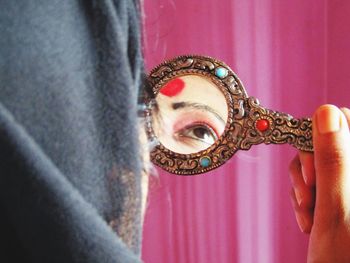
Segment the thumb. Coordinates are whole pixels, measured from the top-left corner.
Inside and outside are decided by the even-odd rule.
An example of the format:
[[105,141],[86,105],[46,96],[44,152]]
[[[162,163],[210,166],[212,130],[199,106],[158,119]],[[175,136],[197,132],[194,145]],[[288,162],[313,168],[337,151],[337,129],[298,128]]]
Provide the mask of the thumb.
[[321,222],[314,222],[315,224],[319,223],[326,224],[331,224],[347,217],[350,206],[350,136],[347,121],[343,113],[336,107],[332,105],[322,105],[316,112],[313,119],[313,136],[316,178],[316,187],[315,220],[321,220]]

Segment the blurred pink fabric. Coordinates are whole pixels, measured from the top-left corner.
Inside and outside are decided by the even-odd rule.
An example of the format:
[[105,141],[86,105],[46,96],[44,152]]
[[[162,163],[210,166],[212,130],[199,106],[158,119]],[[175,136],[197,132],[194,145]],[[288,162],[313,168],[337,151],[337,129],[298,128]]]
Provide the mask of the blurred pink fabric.
[[[330,1],[322,0],[220,0],[175,0],[145,0],[145,57],[148,70],[166,59],[183,54],[199,54],[212,56],[224,61],[236,72],[245,85],[249,95],[259,98],[262,105],[268,108],[289,113],[296,117],[310,116],[320,104],[331,103],[341,106],[349,106],[350,62],[350,2],[345,0]],[[246,152],[239,152],[226,164],[215,171],[192,177],[180,177],[158,170],[158,175],[151,177],[150,192],[144,226],[143,259],[146,263],[229,263],[234,262],[285,263],[306,262],[307,242],[308,237],[300,232],[295,220],[289,196],[291,186],[288,177],[288,163],[297,151],[290,146],[259,145]]]

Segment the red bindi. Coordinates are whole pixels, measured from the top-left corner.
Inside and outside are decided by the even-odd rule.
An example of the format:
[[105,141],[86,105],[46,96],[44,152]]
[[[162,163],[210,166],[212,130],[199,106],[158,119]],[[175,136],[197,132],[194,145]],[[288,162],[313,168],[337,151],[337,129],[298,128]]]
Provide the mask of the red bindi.
[[163,87],[160,89],[160,93],[166,96],[171,97],[178,95],[184,88],[185,87],[185,83],[182,79],[178,78],[169,82]]

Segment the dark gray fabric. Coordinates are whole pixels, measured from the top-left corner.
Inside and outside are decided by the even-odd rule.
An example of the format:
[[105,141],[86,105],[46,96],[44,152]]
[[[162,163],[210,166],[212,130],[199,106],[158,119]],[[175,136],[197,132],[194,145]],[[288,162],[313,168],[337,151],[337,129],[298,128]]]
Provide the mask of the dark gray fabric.
[[138,262],[140,250],[140,159],[136,121],[137,91],[141,81],[142,62],[140,51],[138,10],[135,2],[131,0],[61,1],[49,0],[23,1],[0,1],[0,208],[2,212],[0,219],[0,262]]

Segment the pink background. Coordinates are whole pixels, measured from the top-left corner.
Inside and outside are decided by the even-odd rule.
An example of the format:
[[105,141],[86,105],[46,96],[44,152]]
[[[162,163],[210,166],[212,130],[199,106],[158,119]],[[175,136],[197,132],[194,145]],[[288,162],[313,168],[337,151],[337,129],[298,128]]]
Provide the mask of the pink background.
[[[350,76],[348,72],[350,64],[350,2],[345,0],[324,1],[320,0],[201,0],[145,0],[145,55],[147,68],[151,69],[165,59],[184,54],[201,54],[216,57],[230,65],[244,83],[249,95],[258,97],[263,106],[292,114],[296,117],[310,116],[317,107],[324,103],[333,103],[339,106],[348,106]],[[295,220],[289,198],[290,184],[288,176],[288,163],[296,152],[291,146],[270,146],[260,145],[247,152],[239,152],[225,165],[213,172],[193,177],[178,177],[158,170],[158,175],[151,176],[150,194],[144,226],[143,259],[146,263],[218,263],[234,262],[285,263],[306,262],[307,236],[300,232]]]

